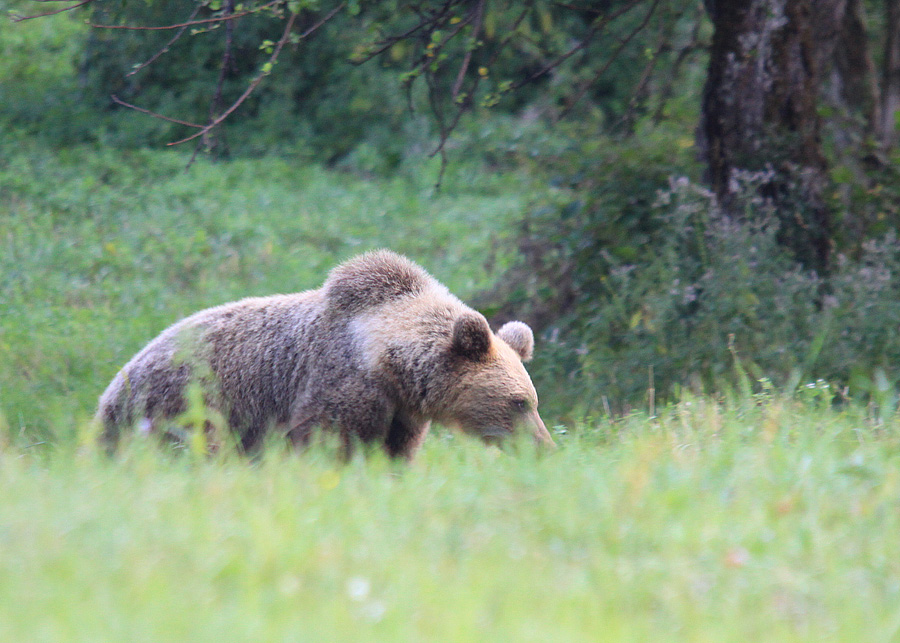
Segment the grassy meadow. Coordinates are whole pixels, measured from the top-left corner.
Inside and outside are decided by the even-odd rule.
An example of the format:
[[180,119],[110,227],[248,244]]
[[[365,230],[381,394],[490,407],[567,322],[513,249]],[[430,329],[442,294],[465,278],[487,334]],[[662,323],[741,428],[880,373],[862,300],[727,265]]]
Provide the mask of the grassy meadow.
[[560,449],[540,455],[523,445],[500,452],[438,428],[411,466],[389,462],[377,453],[341,464],[326,444],[297,455],[274,445],[255,461],[228,454],[197,458],[133,438],[114,458],[99,452],[87,428],[97,397],[122,363],[165,326],[195,310],[240,297],[317,287],[335,262],[368,248],[386,246],[412,256],[464,299],[493,283],[510,260],[504,241],[530,195],[528,183],[514,176],[495,177],[457,166],[435,193],[433,167],[376,180],[273,159],[198,164],[185,174],[186,155],[163,152],[116,152],[81,148],[52,152],[22,141],[4,146],[0,179],[0,641],[810,641],[900,641],[900,426],[895,416],[876,423],[863,409],[832,410],[816,399],[784,398],[774,393],[727,401],[689,397],[655,412],[571,421],[545,415]]
[[8,157],[0,162],[0,420],[18,443],[54,442],[72,433],[72,426],[92,415],[96,398],[118,369],[163,328],[197,310],[243,297],[317,288],[335,263],[368,249],[387,246],[420,262],[462,298],[488,286],[509,259],[499,241],[509,233],[525,197],[513,177],[501,180],[460,169],[447,177],[442,192],[435,193],[436,164],[411,177],[375,182],[283,160],[247,160],[216,164],[201,161],[186,172],[189,155],[147,151],[46,150],[22,141],[22,150],[7,144]]

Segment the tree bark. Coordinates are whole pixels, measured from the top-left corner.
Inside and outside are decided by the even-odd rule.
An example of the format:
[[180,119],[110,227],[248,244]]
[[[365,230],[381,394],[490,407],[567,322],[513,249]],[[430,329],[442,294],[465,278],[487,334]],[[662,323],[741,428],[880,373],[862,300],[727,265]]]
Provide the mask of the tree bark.
[[864,119],[867,134],[874,134],[880,121],[880,108],[877,72],[871,52],[862,0],[843,0],[835,3],[835,14],[820,14],[817,20],[816,37],[820,50],[820,68],[823,80],[829,86],[827,92],[830,102]]
[[885,0],[886,16],[886,34],[884,64],[882,77],[881,100],[881,111],[878,130],[878,138],[883,147],[888,149],[897,143],[896,136],[898,113],[900,109],[900,0]]
[[830,220],[823,196],[827,168],[820,141],[818,51],[814,28],[816,12],[833,11],[836,0],[705,0],[714,28],[707,80],[704,92],[699,140],[708,166],[708,180],[725,210],[737,214],[741,172],[757,172],[766,177],[759,191],[773,204],[780,217],[779,239],[804,264],[819,271],[827,268],[830,245]]

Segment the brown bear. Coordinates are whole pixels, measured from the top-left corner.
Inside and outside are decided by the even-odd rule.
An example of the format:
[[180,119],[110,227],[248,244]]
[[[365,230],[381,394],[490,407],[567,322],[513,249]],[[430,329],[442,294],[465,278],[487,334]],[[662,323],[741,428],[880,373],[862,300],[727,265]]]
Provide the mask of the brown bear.
[[286,435],[296,444],[307,444],[315,427],[337,431],[346,449],[356,440],[383,445],[389,455],[411,458],[423,441],[432,420],[460,428],[489,442],[497,442],[523,428],[540,444],[554,444],[537,411],[538,397],[522,362],[531,359],[534,341],[531,329],[522,322],[508,322],[495,335],[483,316],[463,303],[418,265],[392,251],[380,250],[361,255],[334,268],[321,288],[295,294],[250,298],[201,311],[169,327],[126,364],[100,398],[97,417],[113,445],[122,427],[138,425],[149,431],[160,431],[177,423],[186,410],[185,393],[190,382],[201,382],[205,402],[229,422],[244,451],[251,451],[270,430]]

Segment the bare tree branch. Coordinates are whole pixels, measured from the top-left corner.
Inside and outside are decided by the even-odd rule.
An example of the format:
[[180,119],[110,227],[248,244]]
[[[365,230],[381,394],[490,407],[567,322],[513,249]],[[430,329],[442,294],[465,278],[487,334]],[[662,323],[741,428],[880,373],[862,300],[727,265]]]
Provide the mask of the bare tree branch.
[[[559,66],[573,55],[589,46],[596,35],[608,24],[622,15],[647,0],[633,0],[610,16],[601,16],[596,19],[591,29],[585,38],[567,51],[546,65],[539,71],[524,79],[512,85],[509,90],[515,90],[545,75]],[[659,0],[654,0],[654,7],[656,3]]]
[[659,123],[663,118],[666,106],[672,95],[674,84],[679,75],[680,69],[689,56],[696,51],[706,49],[707,45],[700,42],[700,30],[703,20],[704,9],[702,3],[698,3],[696,16],[689,40],[684,46],[680,48],[676,57],[670,68],[666,81],[658,93],[659,101],[653,116],[654,122]]
[[459,0],[447,0],[442,7],[428,16],[424,16],[418,12],[416,7],[410,8],[419,15],[420,21],[414,26],[401,34],[389,36],[374,44],[376,48],[372,50],[362,57],[351,60],[354,65],[361,65],[378,56],[386,51],[396,44],[411,37],[423,28],[436,25],[440,23],[448,16],[451,9],[461,2]]
[[192,13],[189,17],[187,23],[184,23],[175,36],[166,43],[159,51],[146,61],[137,66],[124,77],[128,78],[138,73],[145,68],[150,65],[163,55],[168,52],[172,45],[181,38],[192,20],[196,17],[203,5],[198,3]]
[[574,11],[581,11],[594,14],[602,14],[602,10],[594,7],[581,6],[570,3],[558,2],[554,2],[555,5],[560,7]]
[[[216,91],[209,103],[209,117],[210,123],[219,115],[219,111],[222,107],[222,89],[225,84],[225,78],[228,74],[228,68],[232,66],[231,50],[234,43],[234,26],[237,20],[232,19],[225,22],[225,46],[222,51],[222,65],[219,71],[219,77],[216,81]],[[212,144],[210,144],[208,135],[201,138],[188,165],[194,160],[202,147],[212,150],[220,145],[224,146],[227,155],[228,144],[221,129],[215,131]],[[224,17],[230,17],[234,12],[234,0],[225,0]]]
[[[531,9],[531,7],[526,7],[516,18],[508,30],[508,34],[500,42],[495,48],[491,58],[487,61],[486,66],[490,69],[497,61],[502,53],[516,35],[517,30]],[[477,87],[480,77],[476,76],[473,88]]]
[[[654,76],[654,72],[663,54],[673,51],[672,43],[679,22],[686,14],[691,7],[685,6],[668,15],[667,19],[659,22],[655,48],[650,55],[638,81],[633,88],[624,113],[618,121],[618,125],[623,125],[630,134],[637,117],[638,107],[644,103],[647,97],[647,88]],[[679,50],[679,56],[683,55],[683,50]],[[700,24],[697,20],[695,27]]]
[[[116,103],[123,106],[159,119],[197,129],[198,131],[188,137],[166,144],[171,146],[190,141],[206,135],[219,125],[239,107],[253,92],[268,74],[270,69],[276,62],[284,46],[290,39],[290,33],[298,14],[290,14],[286,26],[269,59],[263,66],[264,71],[254,78],[238,99],[227,109],[217,116],[212,117],[215,109],[211,112],[211,118],[209,123],[202,125],[172,118],[126,102],[113,95],[112,100]],[[307,38],[329,21],[346,6],[346,2],[341,2],[320,20],[297,37],[301,39]],[[230,46],[226,39],[226,53],[223,59],[223,70],[228,66]],[[247,13],[230,15],[229,22]],[[194,152],[189,165],[193,162],[199,149]],[[220,72],[220,83],[222,77]]]
[[421,62],[414,67],[409,73],[414,77],[423,71],[433,62],[436,55],[446,45],[466,26],[472,21],[473,16],[469,15],[458,23],[453,30],[436,45],[420,57]]
[[[88,4],[94,0],[82,0],[75,4],[55,10],[42,13],[25,16],[16,16],[12,17],[12,22],[19,22],[47,16],[54,15],[72,10]],[[60,1],[58,0],[49,0],[52,1]]]
[[111,100],[117,104],[136,111],[159,119],[193,128],[202,128],[202,125],[197,124],[166,116],[152,111],[126,102],[122,100],[115,95],[110,95]]
[[[111,30],[157,31],[178,29],[182,29],[189,26],[226,22],[270,8],[281,3],[285,0],[269,0],[271,1],[257,7],[242,12],[205,19],[197,20],[190,20],[183,23],[161,26],[106,25],[89,23],[92,28]],[[94,0],[86,0],[89,2]]]
[[[234,29],[237,20],[231,19],[225,23],[225,41],[220,71],[217,81],[215,93],[211,101],[209,118],[211,122],[216,118],[221,107],[222,97],[222,91],[229,67],[232,65],[232,53]],[[234,13],[235,5],[235,0],[226,0],[223,16],[230,16]],[[222,143],[221,131],[219,129],[216,143]],[[205,136],[203,144],[209,146]]]
[[[428,89],[428,93],[429,103],[438,125],[440,132],[440,141],[436,149],[429,154],[429,159],[440,153],[441,162],[438,177],[435,184],[435,189],[439,189],[442,183],[443,178],[448,162],[445,144],[449,137],[452,128],[447,127],[444,119],[444,115],[440,100],[438,96],[438,91],[434,77],[430,74],[426,74],[426,82]],[[454,122],[457,122],[461,111],[458,110],[457,117]]]
[[576,94],[559,116],[559,120],[565,118],[593,85],[602,77],[628,44],[646,27],[659,4],[661,0],[653,0],[650,8],[638,26],[629,33],[625,38],[620,41],[619,45],[606,62],[587,82],[582,83]]
[[483,20],[484,11],[486,0],[479,0],[473,25],[473,29],[470,46],[468,47],[451,92],[451,97],[455,100],[459,93],[469,66],[471,61],[472,53],[477,43]]
[[[185,138],[166,144],[170,146],[177,145],[203,136],[223,122],[231,114],[245,101],[268,74],[265,70],[255,77],[238,99],[227,109],[197,132]],[[298,14],[291,14],[281,37],[277,43],[268,61],[264,64],[264,68],[270,68],[276,63],[282,49],[289,39],[291,30]],[[345,6],[346,2],[342,2],[331,11],[318,22],[298,37],[302,39],[309,36],[334,17]]]
[[[445,147],[450,135],[454,131],[462,116],[472,104],[472,98],[476,92],[481,80],[481,75],[476,75],[468,92],[469,98],[462,104],[457,103],[457,109],[453,121],[443,128],[437,145],[428,156],[431,158],[438,154],[442,154],[442,161],[446,159]],[[486,65],[489,68],[495,64],[502,52],[516,34],[517,29],[532,8],[527,6],[515,19],[507,35],[498,45]],[[440,185],[440,179],[436,186]],[[443,171],[442,167],[441,176]]]

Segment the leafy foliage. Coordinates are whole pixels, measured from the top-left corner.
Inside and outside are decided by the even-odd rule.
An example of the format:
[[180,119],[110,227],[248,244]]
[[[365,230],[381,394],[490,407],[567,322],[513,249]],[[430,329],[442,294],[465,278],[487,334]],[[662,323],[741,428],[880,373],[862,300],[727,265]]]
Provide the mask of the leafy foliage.
[[[664,70],[680,63],[696,44],[696,25],[703,23],[694,3],[685,0],[615,1],[601,8],[571,6],[545,0],[531,0],[527,3],[441,1],[357,3],[241,3],[233,23],[227,21],[226,3],[177,0],[132,4],[93,0],[89,14],[94,28],[70,40],[78,75],[78,96],[65,107],[74,118],[56,120],[68,140],[95,140],[127,147],[165,144],[194,131],[176,122],[138,115],[115,104],[109,97],[182,121],[204,123],[237,99],[252,78],[264,74],[265,81],[226,122],[222,133],[210,140],[219,153],[257,154],[285,150],[320,162],[340,160],[362,143],[379,150],[382,170],[394,170],[410,145],[421,145],[422,133],[432,130],[442,144],[464,111],[486,118],[488,112],[514,113],[535,108],[552,114],[601,112],[607,120],[632,119],[651,94],[651,77],[658,73],[661,93],[671,96],[672,86]],[[284,26],[286,11],[299,11],[297,26],[276,65],[266,62]],[[418,120],[410,127],[408,109],[434,117],[433,129]],[[59,86],[45,85],[45,93],[59,97]],[[642,69],[641,79],[634,81],[635,69]],[[41,21],[59,23],[56,16]]]
[[678,168],[692,168],[690,142],[678,129],[647,125],[633,139],[585,138],[575,128],[566,147],[558,129],[552,146],[524,142],[520,149],[536,149],[530,176],[544,176],[543,193],[532,201],[529,216],[521,223],[519,262],[483,303],[499,320],[521,315],[544,330],[544,341],[533,368],[539,387],[559,410],[580,417],[608,407],[618,411],[656,399],[678,399],[685,387],[707,393],[744,389],[746,382],[766,378],[789,390],[808,380],[820,378],[832,383],[845,399],[874,400],[881,390],[892,390],[900,377],[897,290],[900,286],[899,244],[891,232],[839,253],[833,271],[822,276],[805,268],[781,241],[781,221],[783,216],[758,187],[770,181],[768,172],[741,174],[741,216],[722,211],[713,195],[687,176],[677,177]]
[[[79,86],[79,62],[88,28],[75,14],[63,14],[44,19],[24,22],[14,25],[4,23],[0,29],[0,104],[0,131],[41,133],[54,144],[64,145],[89,135],[92,120],[98,117],[89,107],[78,99],[82,97]],[[0,10],[21,9],[22,2],[0,2]]]

